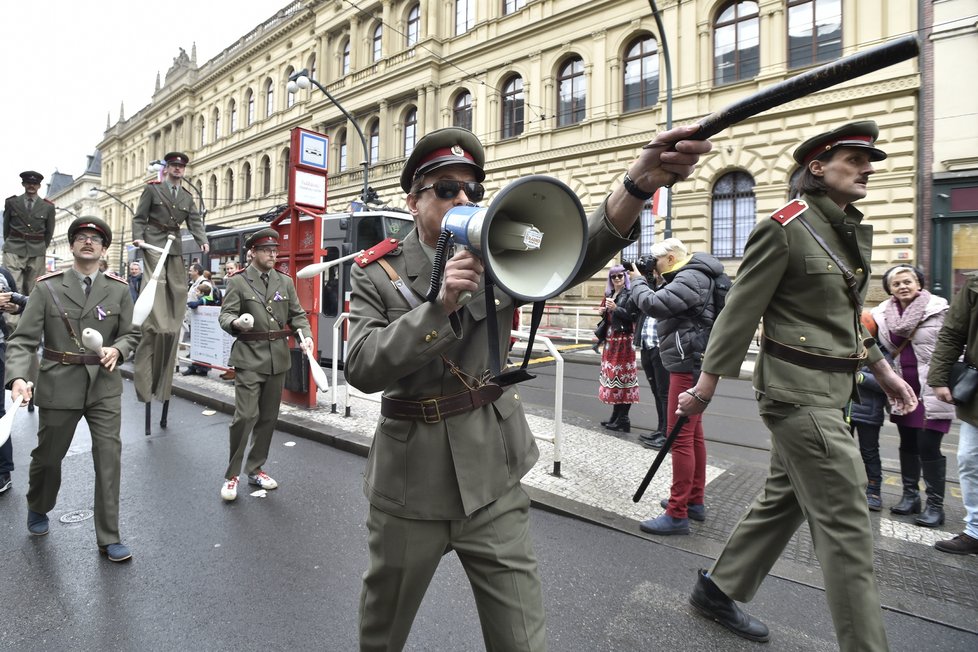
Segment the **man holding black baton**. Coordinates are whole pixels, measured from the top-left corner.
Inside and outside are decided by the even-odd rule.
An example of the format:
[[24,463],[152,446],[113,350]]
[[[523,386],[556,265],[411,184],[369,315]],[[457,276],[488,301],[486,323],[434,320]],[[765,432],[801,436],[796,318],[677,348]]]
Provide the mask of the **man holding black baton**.
[[796,530],[807,520],[825,581],[826,593],[842,652],[887,650],[887,645],[873,565],[873,535],[864,493],[867,481],[860,454],[844,420],[843,408],[855,392],[855,372],[867,363],[896,409],[914,409],[915,394],[884,360],[881,352],[860,323],[861,308],[870,274],[872,227],[862,223],[862,213],[851,204],[865,196],[874,163],[887,157],[875,144],[879,130],[873,121],[853,122],[805,141],[792,154],[802,170],[792,191],[797,198],[756,225],[747,243],[737,279],[712,330],[698,383],[679,397],[679,415],[701,414],[713,397],[721,375],[737,377],[759,320],[763,317],[764,338],[753,376],[760,414],[771,435],[771,463],[765,487],[734,531],[709,573],[701,571],[690,601],[697,610],[746,639],[768,641],[768,627],[742,611],[732,600],[750,601]]

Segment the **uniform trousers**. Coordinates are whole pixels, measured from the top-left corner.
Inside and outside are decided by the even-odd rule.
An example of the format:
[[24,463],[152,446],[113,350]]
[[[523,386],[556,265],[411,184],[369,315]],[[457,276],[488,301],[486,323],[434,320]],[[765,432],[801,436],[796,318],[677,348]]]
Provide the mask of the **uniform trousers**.
[[842,409],[793,405],[761,397],[759,401],[760,414],[772,437],[770,470],[763,490],[734,530],[710,572],[711,578],[728,597],[740,601],[750,601],[797,529],[807,520],[811,532],[816,556],[822,569],[826,593],[840,649],[844,652],[875,652],[888,650],[873,562],[873,534],[864,492],[867,480],[863,461],[846,425]]
[[[675,518],[688,518],[688,505],[703,505],[705,494],[706,464],[706,451],[704,433],[702,425],[702,414],[690,416],[673,443],[671,449],[673,478],[666,513]],[[694,386],[693,373],[672,372],[670,376],[668,394],[668,430],[671,431],[677,420],[678,396]]]
[[249,440],[249,434],[252,443],[245,466],[245,472],[250,475],[256,474],[267,461],[273,433],[278,418],[286,372],[271,375],[240,368],[235,368],[235,410],[229,429],[230,459],[225,475],[225,480],[239,474]]
[[26,295],[32,291],[37,277],[46,272],[45,256],[26,256],[4,252],[2,257],[4,266],[10,271],[19,292]]
[[81,409],[58,409],[44,406],[39,412],[38,444],[31,454],[27,498],[29,509],[39,513],[48,513],[55,507],[62,480],[62,462],[72,442],[78,422],[84,415],[91,433],[95,478],[94,516],[97,544],[103,546],[120,542],[119,529],[119,508],[121,465],[121,396],[110,397]]
[[402,649],[428,586],[443,556],[451,550],[455,551],[471,584],[480,619],[486,650],[490,652],[546,651],[545,621],[538,570],[529,535],[529,498],[518,483],[504,495],[466,518],[457,520],[424,520],[399,518],[371,506],[367,520],[370,561],[364,580],[360,606],[360,650],[365,651],[397,651]]
[[[162,401],[170,399],[180,333],[187,302],[186,270],[181,256],[168,256],[158,282],[153,308],[141,327],[141,336],[135,352],[134,365],[134,383],[138,400],[149,403],[153,396]],[[160,256],[158,252],[144,250],[146,269],[142,277],[143,289],[150,280]]]

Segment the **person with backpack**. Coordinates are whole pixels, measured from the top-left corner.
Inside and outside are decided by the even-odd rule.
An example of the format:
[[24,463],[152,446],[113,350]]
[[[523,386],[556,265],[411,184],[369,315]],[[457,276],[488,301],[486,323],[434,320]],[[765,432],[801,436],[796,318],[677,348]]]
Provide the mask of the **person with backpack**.
[[[652,246],[651,253],[656,261],[654,266],[666,282],[657,291],[650,288],[645,278],[634,268],[629,272],[632,284],[631,301],[640,312],[655,318],[661,363],[669,373],[667,432],[671,432],[676,422],[679,395],[694,386],[711,329],[718,310],[713,297],[718,286],[730,285],[720,277],[725,276],[722,264],[714,256],[704,253],[690,254],[685,244],[677,238],[670,238]],[[691,417],[681,429],[671,448],[673,480],[669,499],[661,501],[666,511],[657,517],[643,521],[639,526],[647,533],[659,535],[689,535],[689,518],[699,521],[705,520],[705,504],[706,447],[700,414]]]

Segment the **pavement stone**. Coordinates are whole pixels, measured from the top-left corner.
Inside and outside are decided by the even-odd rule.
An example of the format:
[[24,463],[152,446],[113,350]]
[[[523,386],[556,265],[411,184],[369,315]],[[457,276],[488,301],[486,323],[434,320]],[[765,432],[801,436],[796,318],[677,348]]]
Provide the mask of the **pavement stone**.
[[[765,469],[708,457],[705,523],[691,522],[691,536],[659,538],[640,532],[637,522],[661,513],[660,499],[668,495],[671,478],[670,464],[666,460],[638,505],[631,498],[658,452],[638,445],[636,435],[630,440],[567,421],[561,425],[559,476],[555,474],[554,422],[544,409],[526,405],[527,417],[541,449],[540,460],[524,479],[524,485],[535,506],[610,527],[659,544],[703,555],[705,567],[718,554],[727,538],[765,482]],[[871,514],[875,529],[875,565],[884,607],[978,634],[975,616],[978,605],[978,556],[953,556],[934,551],[933,542],[957,535],[964,511],[959,497],[947,496],[947,523],[940,529],[920,528],[885,511]],[[379,395],[364,395],[343,385],[337,393],[336,413],[332,411],[332,393],[318,393],[317,408],[308,409],[282,404],[278,425],[279,430],[366,456],[379,414]],[[824,588],[809,530],[802,526],[792,539],[771,573],[809,586]],[[214,372],[209,376],[174,376],[173,394],[230,413],[234,412],[233,381],[219,380]],[[123,366],[123,374],[132,377],[131,363]],[[152,428],[158,428],[156,415]],[[159,402],[152,406],[159,413]]]

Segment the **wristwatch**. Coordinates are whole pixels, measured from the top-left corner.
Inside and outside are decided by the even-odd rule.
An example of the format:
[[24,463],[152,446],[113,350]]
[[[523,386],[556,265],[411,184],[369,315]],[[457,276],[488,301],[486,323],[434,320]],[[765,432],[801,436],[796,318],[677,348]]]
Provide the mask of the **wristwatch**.
[[655,192],[646,192],[640,189],[630,177],[626,171],[623,181],[624,188],[629,194],[639,199],[644,200],[650,199],[654,196]]

